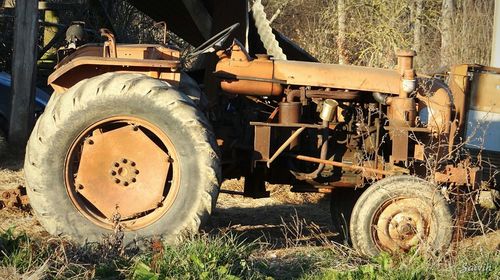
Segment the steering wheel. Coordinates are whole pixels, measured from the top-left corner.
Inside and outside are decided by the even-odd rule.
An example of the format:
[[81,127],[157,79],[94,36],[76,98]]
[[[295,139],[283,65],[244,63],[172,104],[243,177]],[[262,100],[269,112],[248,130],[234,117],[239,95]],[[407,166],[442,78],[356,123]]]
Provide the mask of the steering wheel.
[[196,48],[189,54],[187,55],[187,59],[188,59],[192,58],[201,54],[213,52],[218,50],[222,48],[222,46],[236,28],[241,24],[237,23],[236,23],[232,25],[213,36],[202,44]]

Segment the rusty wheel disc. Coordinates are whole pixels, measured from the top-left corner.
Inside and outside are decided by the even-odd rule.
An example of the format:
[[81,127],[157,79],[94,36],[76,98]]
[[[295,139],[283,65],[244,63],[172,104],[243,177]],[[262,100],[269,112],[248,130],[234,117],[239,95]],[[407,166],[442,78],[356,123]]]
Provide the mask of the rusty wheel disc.
[[140,118],[128,116],[118,116],[105,119],[93,124],[77,137],[68,152],[65,163],[65,181],[67,192],[73,204],[87,219],[104,228],[112,229],[118,220],[126,230],[135,230],[143,228],[155,222],[168,212],[176,197],[179,189],[179,170],[178,157],[173,145],[168,136],[152,123]]
[[376,245],[380,250],[396,252],[401,251],[407,251],[411,248],[416,246],[433,238],[435,222],[432,216],[432,207],[429,202],[416,198],[396,198],[388,201],[379,208],[372,220],[372,237]]

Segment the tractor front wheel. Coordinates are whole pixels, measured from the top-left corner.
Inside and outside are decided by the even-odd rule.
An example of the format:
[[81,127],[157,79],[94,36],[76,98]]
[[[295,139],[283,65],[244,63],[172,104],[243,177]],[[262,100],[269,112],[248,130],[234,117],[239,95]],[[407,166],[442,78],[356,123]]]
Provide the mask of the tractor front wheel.
[[429,249],[438,251],[446,249],[450,246],[453,230],[452,215],[448,205],[438,188],[423,179],[411,176],[404,175],[390,177],[380,180],[366,189],[357,201],[353,210],[350,223],[350,230],[353,247],[366,255],[374,256],[383,251],[393,253],[404,252],[416,247],[424,246]]

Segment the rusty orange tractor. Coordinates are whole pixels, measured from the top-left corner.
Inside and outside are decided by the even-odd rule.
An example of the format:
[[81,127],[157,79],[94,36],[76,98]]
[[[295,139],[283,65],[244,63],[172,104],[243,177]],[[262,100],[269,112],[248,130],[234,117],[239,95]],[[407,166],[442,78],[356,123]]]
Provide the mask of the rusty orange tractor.
[[[67,49],[48,82],[55,90],[45,111],[36,124],[27,147],[25,169],[30,201],[43,226],[52,234],[66,234],[79,241],[97,240],[120,224],[124,228],[125,242],[162,235],[168,243],[180,239],[187,233],[197,231],[214,209],[221,183],[224,179],[245,177],[245,195],[257,198],[267,196],[265,182],[293,185],[293,191],[332,193],[332,215],[336,230],[356,248],[367,255],[405,250],[426,242],[436,249],[448,248],[458,218],[450,205],[456,202],[451,196],[456,190],[479,189],[482,171],[474,166],[459,152],[460,138],[465,137],[469,104],[498,113],[498,106],[490,106],[499,96],[491,93],[489,86],[498,82],[500,69],[471,65],[455,66],[445,80],[417,74],[413,65],[414,51],[398,51],[397,69],[381,69],[357,66],[324,64],[316,62],[291,43],[284,50],[293,60],[274,59],[266,54],[258,54],[245,30],[249,25],[247,21],[241,20],[203,43],[190,57],[200,56],[204,71],[184,71],[180,51],[165,45],[122,45],[116,43],[113,34],[104,29],[105,44],[88,44]],[[165,16],[170,27],[194,41],[188,27],[181,27],[174,17],[169,17],[170,10]],[[132,1],[138,8],[160,18],[155,7],[160,1],[144,4]],[[489,79],[471,100],[471,88],[477,79]],[[483,185],[483,192],[493,197],[495,192]]]

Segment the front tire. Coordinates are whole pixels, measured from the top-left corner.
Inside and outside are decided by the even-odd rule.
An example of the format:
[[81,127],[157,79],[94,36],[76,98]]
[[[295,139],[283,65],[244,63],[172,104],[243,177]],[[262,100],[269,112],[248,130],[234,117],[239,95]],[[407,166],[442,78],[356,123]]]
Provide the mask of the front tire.
[[427,246],[436,251],[446,249],[450,246],[453,230],[452,215],[444,198],[435,186],[424,180],[416,177],[403,175],[405,176],[394,176],[382,179],[366,189],[355,204],[351,217],[350,228],[353,247],[365,255],[374,256],[383,251],[394,253],[406,251],[419,246]]
[[28,143],[25,161],[27,189],[31,204],[42,225],[53,235],[65,234],[80,242],[101,240],[104,235],[112,233],[118,222],[124,229],[124,243],[153,236],[163,236],[167,242],[175,242],[185,234],[195,232],[204,223],[215,206],[220,176],[219,158],[216,153],[216,143],[208,121],[189,98],[165,82],[137,74],[109,73],[80,82],[63,94],[54,94],[45,111],[36,124]]

